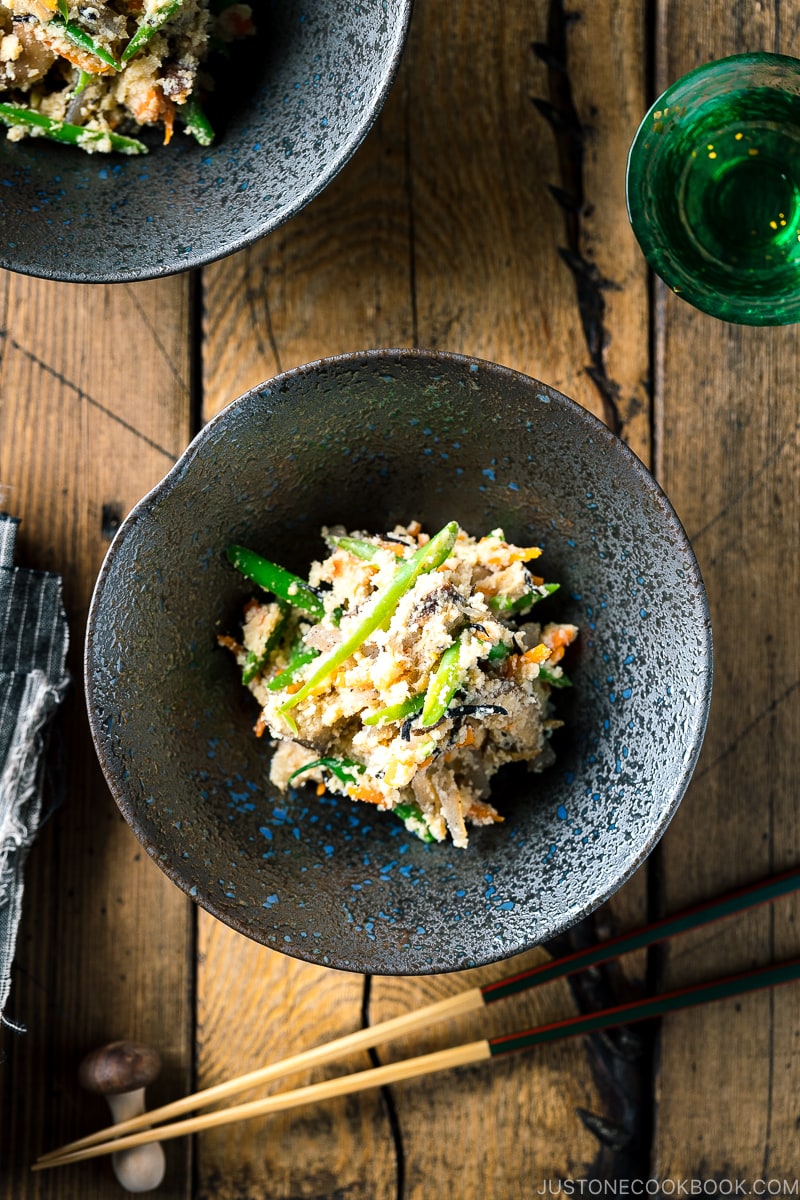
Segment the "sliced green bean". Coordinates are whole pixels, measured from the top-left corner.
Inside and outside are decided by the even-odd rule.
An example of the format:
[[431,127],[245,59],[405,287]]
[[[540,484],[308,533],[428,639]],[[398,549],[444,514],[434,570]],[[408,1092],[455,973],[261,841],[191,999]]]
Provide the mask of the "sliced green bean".
[[387,707],[372,714],[363,720],[363,724],[368,725],[384,724],[403,720],[417,712],[422,708],[425,700],[425,693],[421,693],[392,706]]
[[285,629],[288,613],[288,607],[278,600],[281,613],[272,631],[268,636],[264,648],[261,653],[249,652],[242,671],[242,683],[248,685],[267,663],[272,652],[277,645]]
[[66,19],[60,12],[47,23],[61,32],[72,44],[86,52],[95,56],[100,62],[118,72],[122,65],[117,59],[86,32]]
[[371,542],[346,536],[329,536],[325,539],[330,547],[344,549],[355,557],[367,561],[372,560],[380,548]]
[[193,136],[200,145],[207,146],[212,144],[215,136],[213,128],[199,102],[192,94],[184,104],[177,107],[177,113],[185,126],[186,132]]
[[324,607],[322,601],[306,581],[248,549],[237,545],[231,545],[227,551],[227,556],[232,565],[246,577],[277,598],[310,615],[320,621],[324,615]]
[[100,143],[107,143],[111,149],[129,155],[137,155],[149,153],[147,146],[138,140],[111,132],[88,129],[84,127],[52,119],[37,111],[24,106],[0,103],[0,121],[8,125],[20,125],[43,131],[41,135],[51,140],[85,149]]
[[365,766],[347,758],[338,759],[326,757],[321,757],[306,764],[292,772],[288,778],[287,783],[302,773],[318,767],[322,767],[328,770],[344,784],[356,784],[358,779],[349,772],[355,771],[356,775],[365,773]]
[[267,683],[268,690],[279,691],[292,682],[299,671],[306,665],[319,656],[320,651],[312,647],[307,647],[301,642],[298,651],[292,654],[286,668]]
[[489,608],[498,615],[505,616],[527,612],[534,605],[559,589],[560,583],[546,583],[536,587],[515,599],[500,595],[490,597],[488,601]]
[[95,78],[90,72],[80,69],[78,79],[72,94],[73,96],[77,96],[83,92],[88,84]]
[[456,641],[445,650],[432,676],[427,690],[420,720],[420,728],[426,728],[436,724],[445,714],[458,688],[463,681],[465,673],[460,664],[461,641]]
[[451,553],[458,534],[458,522],[450,522],[426,544],[418,549],[400,565],[391,582],[373,598],[368,615],[360,621],[350,635],[326,655],[304,685],[278,709],[291,729],[297,729],[294,721],[288,717],[288,711],[301,702],[360,647],[367,638],[386,621],[390,620],[401,598],[410,590],[421,575],[435,569],[443,563]]
[[502,661],[514,652],[513,648],[502,642],[498,642],[493,645],[489,651],[487,656],[487,661]]
[[548,683],[551,687],[558,688],[568,688],[573,686],[571,680],[566,674],[556,675],[547,667],[542,665],[539,669],[539,678]]
[[412,803],[402,803],[393,807],[392,812],[400,818],[404,823],[409,820],[422,827],[422,831],[413,830],[413,832],[425,842],[430,843],[436,840],[429,827],[427,820],[419,807]]
[[122,54],[122,62],[126,63],[147,45],[154,35],[178,13],[183,6],[185,0],[167,0],[162,5],[141,20],[135,32]]

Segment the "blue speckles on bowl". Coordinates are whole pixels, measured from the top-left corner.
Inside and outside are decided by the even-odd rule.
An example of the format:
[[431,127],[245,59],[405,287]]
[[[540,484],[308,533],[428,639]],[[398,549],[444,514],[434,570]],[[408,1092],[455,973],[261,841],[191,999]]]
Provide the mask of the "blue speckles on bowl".
[[68,281],[111,282],[147,279],[200,266],[245,247],[283,223],[322,190],[354,153],[373,123],[393,82],[406,38],[413,0],[365,0],[357,5],[335,0],[264,0],[254,8],[258,35],[236,46],[227,65],[213,68],[217,85],[208,111],[218,135],[212,147],[203,147],[178,131],[167,148],[152,142],[147,158],[91,155],[40,139],[11,144],[0,129],[0,267],[32,275]]
[[[166,478],[124,522],[102,567],[91,609],[86,648],[87,703],[96,746],[115,799],[139,838],[174,881],[216,917],[268,946],[326,965],[385,974],[450,970],[501,959],[552,937],[606,899],[639,865],[664,831],[688,783],[703,738],[711,687],[711,636],[706,598],[693,553],[668,501],[636,457],[591,415],[544,384],[491,364],[431,351],[374,351],[320,362],[288,373],[234,402],[207,426]],[[555,733],[556,765],[539,776],[508,768],[496,778],[492,799],[506,816],[504,825],[472,831],[467,851],[419,842],[390,816],[300,787],[282,796],[267,781],[269,746],[252,734],[256,705],[240,685],[231,657],[216,646],[216,632],[234,627],[247,588],[230,569],[223,550],[231,542],[244,542],[301,572],[320,551],[319,527],[335,523],[378,530],[416,517],[431,529],[454,517],[477,535],[501,525],[511,539],[543,544],[548,576],[563,583],[548,611],[582,628],[568,667],[574,686],[557,697],[565,727]]]

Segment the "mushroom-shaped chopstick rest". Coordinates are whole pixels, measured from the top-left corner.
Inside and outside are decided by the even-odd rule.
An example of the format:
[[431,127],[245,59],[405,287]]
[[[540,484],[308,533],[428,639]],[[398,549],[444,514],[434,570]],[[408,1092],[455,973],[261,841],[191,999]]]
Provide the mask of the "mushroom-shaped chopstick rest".
[[[105,1096],[115,1123],[143,1113],[145,1088],[157,1078],[161,1068],[160,1056],[152,1048],[135,1042],[117,1041],[93,1051],[82,1060],[79,1069],[79,1082],[85,1089]],[[113,1170],[121,1186],[131,1192],[144,1192],[159,1187],[165,1172],[165,1158],[163,1148],[158,1141],[115,1153],[112,1157]]]

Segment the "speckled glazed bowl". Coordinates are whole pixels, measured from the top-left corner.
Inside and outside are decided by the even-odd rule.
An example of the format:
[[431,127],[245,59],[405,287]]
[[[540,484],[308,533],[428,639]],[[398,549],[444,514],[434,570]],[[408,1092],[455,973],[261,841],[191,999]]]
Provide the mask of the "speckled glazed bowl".
[[[122,525],[102,567],[91,607],[85,653],[89,718],[103,769],[121,810],[148,852],[179,887],[222,921],[268,946],[313,962],[381,974],[441,972],[502,959],[558,934],[612,894],[652,850],[680,802],[699,752],[711,691],[711,636],[706,598],[694,555],[668,500],[636,457],[591,414],[542,383],[496,365],[438,352],[372,351],[323,361],[288,372],[241,397],[210,422],[159,486],[143,499]],[[543,545],[547,577],[562,581],[562,590],[547,600],[549,616],[574,621],[582,630],[567,665],[575,685],[557,698],[566,725],[553,736],[558,762],[539,776],[515,767],[496,777],[492,798],[506,818],[503,825],[472,830],[468,850],[422,843],[387,813],[314,793],[312,786],[279,795],[267,781],[270,747],[252,733],[257,710],[229,653],[215,645],[218,631],[234,631],[249,587],[226,562],[227,544],[244,543],[301,573],[324,548],[318,531],[324,523],[379,530],[414,518],[433,530],[453,517],[477,535],[501,526],[513,541]]]
[[89,282],[133,281],[170,274],[213,261],[246,246],[276,228],[318,194],[355,152],[382,106],[399,65],[413,0],[262,0],[253,6],[258,35],[235,46],[228,63],[214,67],[216,89],[207,109],[218,137],[208,148],[179,132],[167,148],[152,142],[148,156],[93,155],[39,139],[10,144],[0,126],[0,267],[47,278]]

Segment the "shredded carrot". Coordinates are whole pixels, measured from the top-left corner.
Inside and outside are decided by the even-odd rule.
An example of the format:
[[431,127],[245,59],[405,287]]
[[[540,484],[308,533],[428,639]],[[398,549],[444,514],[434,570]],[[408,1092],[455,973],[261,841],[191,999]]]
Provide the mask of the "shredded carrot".
[[484,579],[476,581],[474,585],[475,590],[486,596],[492,596],[497,594],[503,584],[497,582],[494,575],[490,575]]
[[360,800],[378,805],[384,803],[385,798],[378,788],[365,784],[360,784],[358,785],[352,785],[347,788],[347,793],[354,799]]
[[217,643],[236,654],[243,651],[243,647],[232,637],[228,635],[217,635]]
[[533,663],[540,663],[545,661],[551,657],[552,650],[542,642],[537,645],[520,656],[522,662]]
[[326,790],[325,784],[321,782],[317,784],[316,791],[316,796],[321,796],[325,794]]
[[522,548],[512,547],[503,543],[498,549],[486,556],[485,564],[495,569],[502,569],[511,565],[516,562],[525,562],[539,557],[542,552],[541,548],[535,547]]
[[[94,55],[87,51],[83,51],[80,47],[65,45],[61,42],[58,47],[57,54],[79,69],[89,74],[97,76],[106,76],[115,74],[115,68],[101,61]],[[47,47],[52,50],[51,39],[44,34],[41,39]]]
[[259,738],[262,737],[267,727],[267,723],[263,711],[259,716],[254,728],[255,736]]
[[485,819],[489,818],[496,823],[500,823],[504,821],[504,817],[499,814],[488,805],[480,801],[473,801],[468,811],[468,815],[480,819]]
[[170,100],[165,100],[166,108],[163,116],[164,130],[164,140],[163,144],[166,145],[170,143],[173,133],[175,114],[175,103]]
[[552,652],[550,660],[552,666],[557,663],[564,657],[565,648],[572,644],[575,639],[577,631],[562,627],[558,627],[547,632],[548,643]]
[[524,653],[510,656],[505,660],[503,672],[505,679],[514,676],[520,664],[527,663],[541,663],[549,659],[552,652],[544,643],[540,643]]

